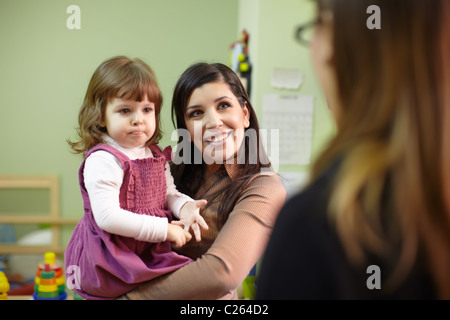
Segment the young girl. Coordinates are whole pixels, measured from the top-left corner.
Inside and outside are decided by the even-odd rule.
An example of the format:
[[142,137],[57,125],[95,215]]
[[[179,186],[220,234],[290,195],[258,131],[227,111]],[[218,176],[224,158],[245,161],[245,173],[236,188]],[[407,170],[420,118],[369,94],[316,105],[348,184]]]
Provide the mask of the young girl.
[[[92,76],[79,116],[79,141],[69,143],[75,153],[84,153],[85,157],[79,171],[79,179],[85,214],[76,227],[65,252],[65,266],[78,265],[80,285],[74,290],[86,299],[112,299],[124,294],[143,282],[180,268],[190,262],[189,258],[177,254],[171,250],[171,243],[178,248],[191,239],[189,228],[193,229],[196,239],[200,241],[199,224],[203,229],[208,227],[198,211],[206,204],[205,200],[194,201],[176,190],[167,162],[171,156],[170,147],[162,151],[156,144],[160,138],[159,121],[162,98],[153,73],[150,67],[138,59],[131,60],[125,57],[115,57],[102,63]],[[172,221],[172,212],[179,221]]]
[[[237,289],[263,254],[279,211],[285,202],[286,192],[280,177],[272,171],[265,151],[258,142],[260,130],[257,117],[248,95],[237,74],[227,66],[219,63],[207,63],[199,62],[186,69],[177,82],[172,98],[172,111],[173,119],[179,132],[189,132],[189,140],[180,135],[180,144],[187,142],[182,150],[192,158],[171,168],[178,189],[197,199],[208,199],[208,205],[201,212],[210,229],[202,231],[201,243],[192,241],[177,251],[196,261],[180,269],[144,284],[119,299],[149,300],[162,299],[173,300],[210,299],[237,299]],[[210,158],[212,146],[217,150],[227,150],[218,157],[219,152]],[[202,153],[201,162],[194,159],[198,153]],[[239,131],[256,135],[235,134]],[[211,132],[220,139],[212,139]],[[243,161],[237,157],[244,153]],[[228,157],[230,148],[232,152],[232,158]],[[200,135],[205,139],[196,139]]]

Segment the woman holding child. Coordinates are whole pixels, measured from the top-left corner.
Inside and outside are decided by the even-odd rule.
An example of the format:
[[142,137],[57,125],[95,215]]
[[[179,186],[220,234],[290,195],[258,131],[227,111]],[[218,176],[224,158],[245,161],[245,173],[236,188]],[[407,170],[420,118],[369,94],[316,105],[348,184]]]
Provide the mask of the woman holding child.
[[[173,167],[173,174],[178,190],[196,199],[207,199],[208,203],[201,213],[209,228],[201,230],[201,242],[191,241],[176,251],[191,258],[193,262],[171,273],[152,280],[123,296],[122,299],[236,299],[236,290],[263,254],[279,211],[285,200],[286,192],[279,176],[272,171],[267,157],[260,144],[258,121],[247,94],[237,75],[229,68],[221,64],[198,63],[187,69],[180,78],[175,89],[172,104],[172,112],[175,117],[177,130],[189,133],[190,140],[182,140],[180,155],[184,161]],[[203,155],[199,162],[199,154]]]

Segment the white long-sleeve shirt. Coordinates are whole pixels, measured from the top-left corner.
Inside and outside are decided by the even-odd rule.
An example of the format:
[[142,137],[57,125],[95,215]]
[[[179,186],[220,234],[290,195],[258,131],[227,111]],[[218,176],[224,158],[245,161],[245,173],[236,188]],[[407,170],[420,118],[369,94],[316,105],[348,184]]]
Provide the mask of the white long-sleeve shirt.
[[[168,219],[166,218],[137,214],[120,208],[119,196],[124,174],[122,167],[118,159],[107,151],[100,150],[91,154],[86,160],[84,170],[84,181],[86,189],[89,195],[91,206],[94,218],[99,227],[107,232],[137,239],[142,241],[155,242],[165,241],[167,236]],[[166,163],[166,168],[165,172],[167,188],[166,200],[168,209],[172,211],[175,217],[179,218],[180,210],[183,205],[188,201],[193,201],[191,198],[177,191],[168,163]],[[144,147],[134,148],[125,148],[116,143],[111,137],[107,136],[104,139],[106,143],[122,152],[132,160],[154,157],[149,148]]]

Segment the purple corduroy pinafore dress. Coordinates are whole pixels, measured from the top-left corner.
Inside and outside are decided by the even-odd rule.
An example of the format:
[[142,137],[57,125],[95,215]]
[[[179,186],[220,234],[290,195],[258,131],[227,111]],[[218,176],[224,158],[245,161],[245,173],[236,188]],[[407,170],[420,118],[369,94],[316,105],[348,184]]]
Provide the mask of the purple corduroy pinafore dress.
[[84,215],[77,225],[70,240],[65,253],[65,260],[66,268],[71,265],[79,267],[79,288],[73,288],[76,292],[86,299],[113,299],[135,288],[144,282],[182,267],[191,261],[188,257],[182,256],[172,251],[170,242],[151,243],[109,233],[99,228],[94,219],[91,208],[89,197],[84,185],[84,178],[83,174],[85,161],[94,151],[103,150],[109,152],[115,156],[120,162],[124,171],[124,178],[120,191],[120,208],[137,213],[161,217],[167,217],[171,222],[171,213],[166,207],[166,185],[165,170],[166,158],[170,160],[171,154],[170,147],[162,151],[155,145],[150,147],[155,158],[131,160],[124,154],[111,146],[102,143],[88,151],[79,171],[79,180],[84,206]]

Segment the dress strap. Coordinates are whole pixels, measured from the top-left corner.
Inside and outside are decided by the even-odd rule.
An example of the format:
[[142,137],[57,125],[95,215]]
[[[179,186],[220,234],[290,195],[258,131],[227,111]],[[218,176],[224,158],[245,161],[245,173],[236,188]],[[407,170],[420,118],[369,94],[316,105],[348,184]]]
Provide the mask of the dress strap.
[[[132,175],[132,171],[131,160],[125,154],[111,146],[107,144],[99,144],[89,150],[85,153],[85,157],[81,165],[78,173],[80,186],[83,194],[83,192],[87,192],[84,183],[84,169],[85,163],[88,157],[93,153],[100,150],[105,151],[110,153],[118,159],[121,164],[122,168],[124,172],[123,182],[129,181]],[[127,184],[128,183],[122,183],[120,195],[120,200],[123,200],[122,197],[127,194],[124,191]]]
[[129,162],[130,160],[128,156],[127,156],[122,152],[111,146],[107,144],[99,144],[89,150],[85,153],[85,160],[90,155],[95,152],[100,150],[109,152],[113,155],[119,160],[123,167],[124,167],[124,163]]
[[148,146],[155,157],[163,157],[168,161],[172,161],[172,150],[171,146],[167,146],[164,150],[160,150],[162,149],[157,145],[156,144]]

